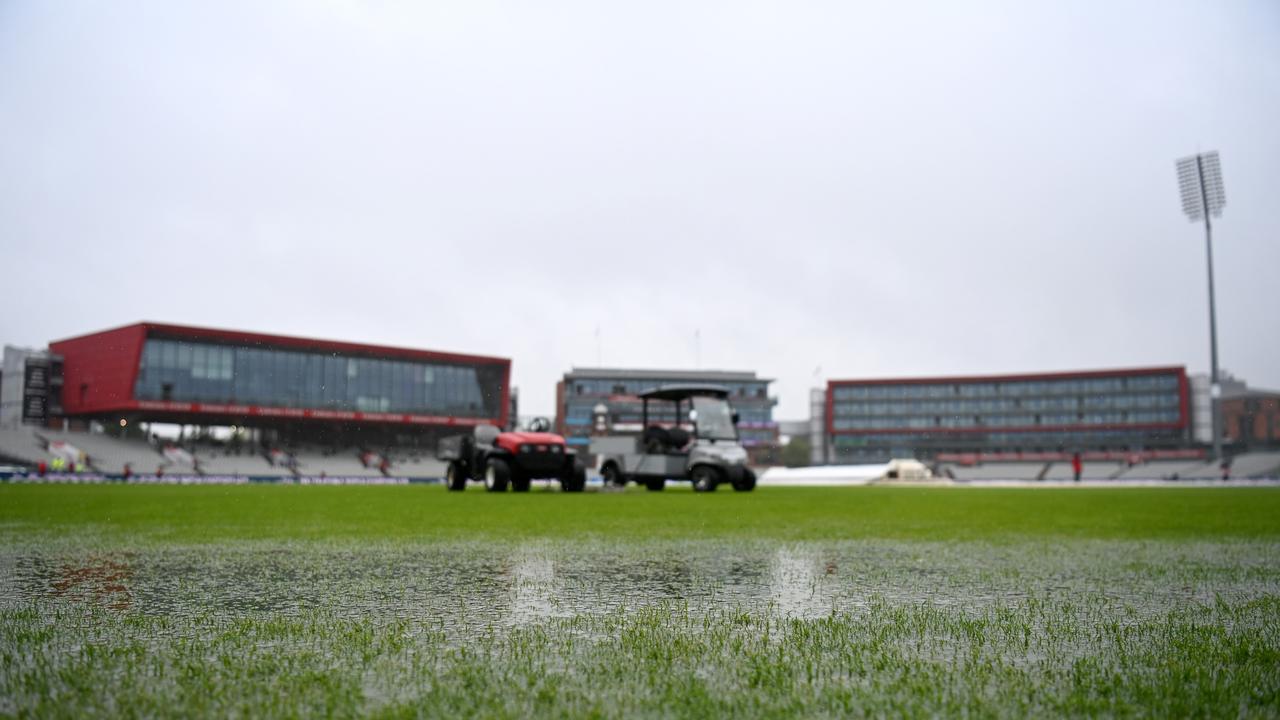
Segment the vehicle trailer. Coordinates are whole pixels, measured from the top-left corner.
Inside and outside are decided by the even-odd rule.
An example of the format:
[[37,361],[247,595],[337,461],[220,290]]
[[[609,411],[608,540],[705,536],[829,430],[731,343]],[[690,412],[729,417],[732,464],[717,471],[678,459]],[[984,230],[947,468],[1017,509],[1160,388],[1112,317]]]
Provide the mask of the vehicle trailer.
[[572,450],[568,448],[562,436],[542,431],[522,431],[502,432],[493,425],[480,425],[471,433],[441,438],[437,448],[437,458],[448,463],[444,483],[449,491],[464,491],[469,480],[481,480],[489,492],[505,492],[509,487],[515,492],[527,492],[533,479],[557,479],[565,492],[582,492],[586,482],[585,467]]
[[747,454],[739,440],[736,427],[738,417],[728,402],[729,391],[724,387],[712,385],[667,385],[641,393],[643,434],[606,436],[591,439],[590,452],[598,457],[599,469],[606,487],[623,487],[632,480],[652,491],[662,491],[667,480],[688,480],[696,492],[714,491],[720,484],[729,484],[737,491],[749,491],[755,489],[756,475],[746,464]]

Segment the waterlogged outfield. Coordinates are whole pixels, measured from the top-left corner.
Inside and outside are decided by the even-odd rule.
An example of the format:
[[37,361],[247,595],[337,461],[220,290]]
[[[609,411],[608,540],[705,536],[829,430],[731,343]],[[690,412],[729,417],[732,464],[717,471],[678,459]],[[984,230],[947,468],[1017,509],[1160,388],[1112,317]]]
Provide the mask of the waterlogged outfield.
[[888,538],[909,540],[1055,538],[1280,538],[1280,490],[1268,488],[1181,489],[765,488],[745,494],[724,491],[702,496],[686,491],[564,494],[536,490],[527,495],[490,495],[476,489],[453,495],[436,486],[366,487],[227,486],[223,487],[0,485],[0,530],[77,535],[87,531],[128,541],[203,542],[256,539],[436,540],[441,539],[610,537],[624,539],[770,538],[789,541]]
[[766,489],[747,495],[729,493],[452,495],[439,488],[0,486],[0,715],[513,717],[914,716],[1280,716],[1280,493],[1267,489],[1198,490]]

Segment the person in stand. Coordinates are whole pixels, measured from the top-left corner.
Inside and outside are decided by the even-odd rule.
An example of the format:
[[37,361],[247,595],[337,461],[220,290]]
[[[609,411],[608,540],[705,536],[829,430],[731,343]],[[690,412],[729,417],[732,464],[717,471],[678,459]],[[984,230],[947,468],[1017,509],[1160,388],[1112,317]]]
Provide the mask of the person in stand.
[[1220,466],[1222,477],[1222,481],[1227,482],[1230,478],[1230,468],[1231,462],[1230,458],[1224,457],[1221,462]]
[[1072,468],[1075,482],[1080,482],[1082,474],[1082,460],[1079,452],[1074,452],[1072,459]]
[[48,464],[42,459],[37,466],[37,472],[39,477],[44,478],[48,470]]
[[125,463],[123,467],[123,479],[126,483],[129,481],[132,475],[131,466],[129,463]]

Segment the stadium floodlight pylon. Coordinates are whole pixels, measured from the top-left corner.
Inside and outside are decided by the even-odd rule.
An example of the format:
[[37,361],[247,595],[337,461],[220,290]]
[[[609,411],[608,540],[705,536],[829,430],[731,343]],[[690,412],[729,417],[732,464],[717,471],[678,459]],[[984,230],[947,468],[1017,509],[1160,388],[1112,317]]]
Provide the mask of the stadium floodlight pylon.
[[1205,228],[1208,281],[1211,358],[1211,382],[1210,395],[1213,443],[1213,459],[1222,459],[1220,399],[1214,284],[1211,217],[1220,217],[1226,203],[1219,158],[1216,150],[1179,159],[1176,163],[1183,210],[1192,223],[1203,219]]

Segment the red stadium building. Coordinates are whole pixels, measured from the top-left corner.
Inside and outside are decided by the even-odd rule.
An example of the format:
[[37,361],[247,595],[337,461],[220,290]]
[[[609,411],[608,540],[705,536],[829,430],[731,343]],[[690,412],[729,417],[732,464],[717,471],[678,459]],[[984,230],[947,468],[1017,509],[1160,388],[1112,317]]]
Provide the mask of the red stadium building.
[[509,415],[510,359],[154,323],[140,323],[50,343],[50,351],[62,361],[61,412],[69,419],[96,420],[114,424],[121,420],[272,429],[296,438],[342,440],[375,437],[388,442],[412,442],[483,423],[505,426]]
[[1038,374],[829,381],[826,394],[825,419],[831,462],[874,462],[903,457],[957,460],[1012,459],[1025,456],[1049,457],[1078,452],[1124,454],[1138,452],[1187,452],[1190,424],[1188,378],[1182,366]]

